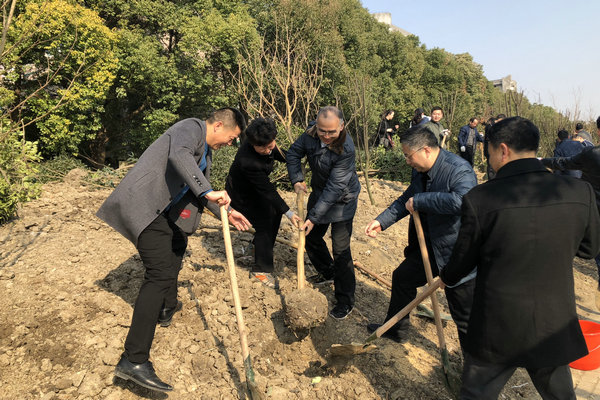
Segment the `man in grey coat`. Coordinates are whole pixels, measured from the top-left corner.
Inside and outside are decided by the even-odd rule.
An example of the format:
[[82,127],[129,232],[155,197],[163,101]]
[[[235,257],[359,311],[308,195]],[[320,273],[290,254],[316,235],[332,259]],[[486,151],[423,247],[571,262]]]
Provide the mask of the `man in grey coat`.
[[[170,391],[173,387],[158,378],[149,359],[149,354],[157,322],[168,327],[174,314],[183,305],[177,299],[177,279],[187,244],[187,237],[197,229],[202,211],[205,205],[218,216],[220,206],[229,206],[230,198],[226,191],[213,191],[209,183],[212,151],[231,144],[245,128],[245,119],[238,109],[225,108],[216,111],[205,121],[193,118],[186,119],[176,123],[147,148],[136,164],[102,205],[96,215],[136,245],[145,269],[144,279],[135,304],[131,325],[125,344],[125,350],[115,370],[116,376],[153,390]],[[242,214],[228,207],[229,221],[239,230],[246,230],[251,225]]]
[[[399,137],[407,163],[414,168],[411,183],[404,193],[366,227],[365,232],[369,237],[376,237],[377,233],[386,229],[401,219],[412,214],[415,210],[419,212],[424,232],[433,275],[437,276],[441,268],[447,264],[458,235],[460,224],[462,197],[477,184],[475,173],[467,161],[454,154],[440,148],[433,132],[426,125],[413,127]],[[386,318],[386,322],[416,297],[417,288],[427,283],[413,218],[410,217],[408,245],[404,251],[405,258],[393,273],[391,298]],[[467,276],[451,288],[446,288],[446,295],[452,316],[457,326],[461,347],[464,341],[471,309],[476,271],[472,270]],[[404,340],[410,324],[408,315],[383,335],[396,341]],[[368,331],[375,331],[382,324],[372,323],[367,326]]]

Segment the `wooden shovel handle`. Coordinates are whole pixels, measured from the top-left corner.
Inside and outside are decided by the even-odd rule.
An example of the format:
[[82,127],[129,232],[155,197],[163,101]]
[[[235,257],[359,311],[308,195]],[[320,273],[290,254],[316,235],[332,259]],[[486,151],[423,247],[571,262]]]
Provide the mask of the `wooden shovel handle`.
[[230,283],[235,310],[236,319],[240,338],[243,359],[245,360],[249,359],[249,350],[247,340],[247,335],[240,300],[232,246],[231,241],[227,211],[225,206],[221,206],[220,209],[221,218],[228,268]]
[[413,300],[401,310],[381,326],[367,339],[366,343],[371,341],[382,336],[386,332],[394,325],[411,312],[414,308],[428,297],[434,295],[435,290],[441,287],[442,281],[438,278]]
[[[297,263],[297,271],[298,289],[303,289],[305,286],[305,267],[304,263],[305,241],[305,230],[298,226],[298,240]],[[300,190],[297,194],[297,202],[298,214],[303,224],[305,218],[304,213],[304,192]]]
[[[416,230],[423,261],[428,284],[430,286],[433,284],[433,277],[424,234],[419,213],[415,210],[412,215],[414,220]],[[445,349],[446,345],[445,341],[440,313],[438,300],[434,293],[431,297],[432,306],[440,348]]]

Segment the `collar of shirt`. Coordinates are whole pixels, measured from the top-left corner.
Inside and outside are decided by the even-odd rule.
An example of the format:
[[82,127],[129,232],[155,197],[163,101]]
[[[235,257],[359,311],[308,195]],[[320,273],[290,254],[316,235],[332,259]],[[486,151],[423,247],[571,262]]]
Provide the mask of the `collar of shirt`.
[[440,169],[446,157],[446,152],[445,150],[440,148],[440,151],[437,158],[432,167],[429,171],[422,173],[423,174],[427,176],[428,176],[429,180],[433,181],[439,172]]

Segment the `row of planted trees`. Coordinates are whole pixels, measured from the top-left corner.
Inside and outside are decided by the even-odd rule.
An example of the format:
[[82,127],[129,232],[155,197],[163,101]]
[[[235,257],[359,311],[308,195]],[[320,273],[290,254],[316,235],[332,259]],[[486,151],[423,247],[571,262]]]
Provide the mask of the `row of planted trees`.
[[[414,36],[404,36],[375,21],[357,0],[114,0],[2,0],[3,26],[0,50],[0,221],[13,213],[16,204],[36,195],[35,169],[38,161],[66,153],[77,157],[98,169],[138,155],[174,122],[185,117],[204,117],[213,109],[224,106],[238,106],[251,117],[264,116],[274,118],[281,128],[283,142],[291,142],[297,137],[322,104],[335,104],[344,111],[349,128],[363,149],[376,128],[383,109],[394,109],[403,130],[416,107],[444,107],[447,127],[455,131],[473,115],[485,119],[500,112],[532,118],[552,140],[558,127],[570,127],[572,120],[548,107],[530,103],[521,93],[502,94],[492,86],[469,54],[451,54],[441,49],[428,49]],[[363,165],[368,166],[370,153],[363,151]]]

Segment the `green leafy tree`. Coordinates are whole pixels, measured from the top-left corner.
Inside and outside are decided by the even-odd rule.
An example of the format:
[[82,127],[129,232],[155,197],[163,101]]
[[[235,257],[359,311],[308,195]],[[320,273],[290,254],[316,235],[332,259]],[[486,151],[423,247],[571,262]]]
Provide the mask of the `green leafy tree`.
[[11,71],[3,86],[14,93],[13,102],[7,108],[6,114],[23,122],[26,129],[26,137],[30,140],[39,140],[42,153],[47,156],[65,152],[77,154],[80,143],[94,138],[101,128],[101,117],[107,92],[113,81],[117,60],[112,50],[116,37],[104,24],[97,14],[87,8],[61,0],[27,2],[23,11],[15,17],[12,28],[8,33],[7,55],[2,59],[5,67],[10,66]]

